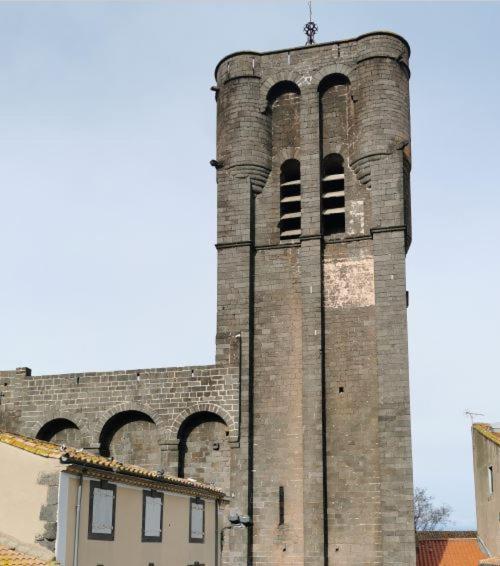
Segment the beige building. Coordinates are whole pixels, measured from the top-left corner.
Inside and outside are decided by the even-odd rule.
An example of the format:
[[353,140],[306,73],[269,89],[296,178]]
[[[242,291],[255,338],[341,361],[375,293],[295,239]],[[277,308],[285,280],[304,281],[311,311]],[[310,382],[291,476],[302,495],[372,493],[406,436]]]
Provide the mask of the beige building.
[[473,448],[476,506],[478,532],[478,537],[489,555],[500,557],[500,424],[474,424],[473,429]]
[[219,508],[224,494],[217,488],[188,479],[171,477],[137,466],[123,464],[113,459],[31,438],[0,432],[0,543],[37,557],[43,562],[55,558],[61,566],[218,566],[220,556]]

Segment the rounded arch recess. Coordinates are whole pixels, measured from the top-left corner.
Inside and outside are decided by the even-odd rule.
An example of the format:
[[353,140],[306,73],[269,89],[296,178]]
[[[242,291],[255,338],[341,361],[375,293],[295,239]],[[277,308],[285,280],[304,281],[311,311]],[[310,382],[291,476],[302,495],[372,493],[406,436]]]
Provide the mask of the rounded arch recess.
[[350,88],[351,84],[349,78],[345,74],[339,73],[331,73],[322,78],[319,83],[317,88],[320,95],[326,92],[330,88],[335,86],[344,85]]
[[330,77],[336,75],[345,77],[351,86],[355,83],[354,76],[354,67],[344,64],[340,63],[336,63],[328,66],[324,67],[319,71],[312,76],[311,85],[314,88],[319,91],[320,85],[326,80]]
[[162,417],[155,411],[146,405],[134,403],[124,403],[113,407],[100,414],[92,430],[92,434],[91,439],[94,444],[98,445],[100,440],[101,434],[106,425],[111,419],[115,418],[122,413],[132,412],[135,413],[141,413],[150,419],[156,425],[160,438],[165,438],[167,429]]
[[75,428],[79,430],[82,438],[86,443],[90,440],[91,435],[85,420],[79,415],[69,411],[64,408],[59,408],[55,407],[45,413],[41,418],[37,419],[27,432],[26,435],[36,439],[43,428],[57,421],[67,421],[75,426],[70,428]]
[[178,434],[184,422],[198,413],[213,413],[224,421],[229,431],[228,440],[230,442],[236,442],[238,439],[238,433],[236,424],[234,418],[226,410],[219,406],[211,403],[200,403],[186,408],[176,415],[167,433],[167,444],[178,444]]
[[274,91],[279,90],[280,85],[289,87],[291,92],[293,91],[300,95],[302,94],[301,86],[299,83],[300,77],[295,73],[287,72],[283,72],[269,78],[262,83],[260,94],[260,109],[262,113],[267,111]]

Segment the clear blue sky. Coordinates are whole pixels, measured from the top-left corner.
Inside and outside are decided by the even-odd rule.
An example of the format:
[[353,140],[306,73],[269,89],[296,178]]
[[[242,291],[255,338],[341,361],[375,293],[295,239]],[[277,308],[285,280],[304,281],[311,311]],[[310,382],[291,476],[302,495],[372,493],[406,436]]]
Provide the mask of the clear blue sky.
[[[267,50],[303,44],[306,2],[178,2],[0,3],[0,184],[1,190],[0,369],[29,365],[35,373],[150,367],[213,362],[214,354],[216,269],[215,240],[215,178],[208,162],[215,154],[215,105],[211,91],[214,66],[223,55],[239,49]],[[408,278],[414,462],[416,483],[454,507],[455,528],[475,525],[470,434],[465,409],[485,413],[484,420],[500,421],[499,323],[500,235],[497,216],[500,208],[499,153],[500,50],[498,40],[500,3],[316,2],[314,17],[320,25],[319,41],[349,38],[371,30],[389,29],[406,36],[412,47],[413,218],[415,239],[408,257]]]

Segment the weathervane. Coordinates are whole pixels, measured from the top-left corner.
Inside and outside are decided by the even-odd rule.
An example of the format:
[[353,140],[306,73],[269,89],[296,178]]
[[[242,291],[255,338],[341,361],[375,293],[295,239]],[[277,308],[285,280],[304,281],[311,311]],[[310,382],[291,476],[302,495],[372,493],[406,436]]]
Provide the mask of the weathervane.
[[309,22],[304,25],[304,31],[307,37],[306,45],[313,45],[315,42],[315,35],[319,29],[317,24],[312,21],[312,1],[309,1]]

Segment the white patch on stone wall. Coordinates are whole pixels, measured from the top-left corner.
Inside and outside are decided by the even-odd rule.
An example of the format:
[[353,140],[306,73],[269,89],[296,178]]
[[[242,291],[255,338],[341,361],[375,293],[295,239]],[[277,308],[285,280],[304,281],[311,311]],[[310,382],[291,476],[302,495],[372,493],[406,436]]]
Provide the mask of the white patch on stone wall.
[[339,259],[326,261],[324,267],[325,291],[325,308],[332,308],[368,307],[375,304],[374,283],[374,271],[372,258],[363,258],[359,259]]
[[300,88],[300,86],[309,85],[312,83],[312,76],[310,75],[304,75],[298,80],[297,84]]
[[347,206],[346,215],[348,221],[347,224],[347,235],[356,235],[364,233],[364,201],[354,201],[348,200],[346,203]]

